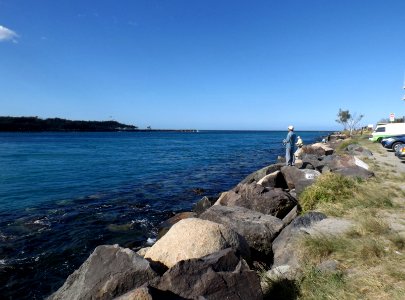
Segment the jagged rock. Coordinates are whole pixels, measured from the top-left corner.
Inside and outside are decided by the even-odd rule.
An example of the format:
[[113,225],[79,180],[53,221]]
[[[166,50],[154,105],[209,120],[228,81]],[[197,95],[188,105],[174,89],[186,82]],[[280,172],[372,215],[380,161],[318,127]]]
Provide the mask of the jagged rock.
[[355,224],[351,221],[346,219],[329,217],[313,224],[309,227],[305,227],[300,230],[304,231],[312,236],[321,236],[319,237],[340,235],[350,230]]
[[187,299],[179,296],[169,291],[162,291],[157,289],[150,286],[143,286],[129,292],[119,297],[114,299],[115,300],[157,300],[161,299],[168,300],[189,300]]
[[250,257],[249,247],[245,239],[233,230],[223,225],[206,220],[192,218],[188,218],[180,221],[171,227],[171,229],[146,252],[145,257],[150,259],[156,262],[160,262],[170,268],[181,260],[201,257],[214,252],[230,247],[234,249],[249,261]]
[[194,205],[193,210],[196,214],[198,216],[210,207],[216,202],[212,200],[206,196],[205,196],[201,199]]
[[152,282],[150,285],[160,290],[173,292],[175,294],[188,299],[249,299],[254,300],[263,298],[260,286],[260,281],[256,273],[250,269],[244,260],[239,258],[232,249],[228,248],[199,259],[192,259],[181,261],[171,268],[160,278]]
[[237,203],[241,201],[241,195],[237,194],[235,191],[231,190],[226,192],[221,193],[220,197],[218,199],[214,204],[215,205],[228,205],[229,203],[229,206],[236,205],[236,203]]
[[285,180],[280,171],[276,171],[265,176],[256,183],[263,186],[263,187],[280,188],[284,189],[288,188],[287,184]]
[[196,213],[194,212],[182,212],[176,214],[172,217],[162,222],[159,226],[157,239],[159,239],[163,237],[170,229],[172,226],[178,222],[183,219],[192,218],[196,217]]
[[142,285],[158,275],[151,269],[149,262],[129,249],[119,247],[118,245],[103,245],[97,247],[84,263],[80,267],[80,268],[70,275],[62,287],[47,299],[53,300],[66,299],[66,300],[85,299],[112,299]]
[[363,168],[356,166],[352,166],[354,167],[348,167],[334,170],[333,172],[336,173],[341,174],[341,175],[350,177],[366,179],[370,178],[374,176],[374,173]]
[[146,253],[150,248],[151,247],[146,247],[139,249],[136,253],[141,256],[144,257]]
[[347,146],[346,149],[350,155],[364,157],[372,158],[373,156],[372,152],[369,150],[358,144],[351,144]]
[[289,265],[291,273],[295,273],[300,265],[298,260],[297,249],[297,243],[300,237],[304,234],[307,234],[301,229],[307,228],[320,221],[326,218],[326,215],[316,212],[310,212],[302,216],[299,216],[286,227],[285,227],[274,241],[272,246],[274,257],[273,268],[284,265]]
[[254,183],[250,184],[239,184],[234,190],[234,192],[228,192],[227,196],[221,197],[216,203],[216,205],[231,206],[241,206],[265,214],[269,214],[277,217],[282,218],[297,204],[297,200],[288,193],[279,188],[267,188]]
[[319,152],[316,153],[321,153],[321,155],[330,155],[334,153],[334,149],[325,144],[321,143],[316,143],[311,146],[311,147],[317,149]]
[[286,180],[287,184],[290,189],[294,189],[298,195],[307,187],[315,182],[315,181],[321,174],[319,171],[307,169],[299,169],[295,167],[290,166],[286,166],[281,169],[281,172]]
[[319,170],[319,168],[322,168],[324,164],[322,161],[323,156],[318,156],[314,154],[304,154],[302,157],[302,167],[300,168],[307,169],[315,169]]
[[320,147],[314,147],[311,145],[306,145],[301,148],[302,157],[303,157],[307,154],[311,154],[316,156],[319,157],[324,156],[325,154],[325,150]]
[[284,167],[285,162],[283,163],[279,163],[270,165],[263,168],[248,175],[245,179],[240,182],[240,184],[249,184],[255,182],[257,182],[265,176],[276,171],[278,171],[280,170],[283,165]]
[[289,224],[297,217],[300,210],[300,209],[297,204],[282,220],[282,221],[285,227],[286,226]]
[[225,225],[231,228],[244,237],[248,243],[250,247],[257,251],[266,255],[270,255],[272,252],[271,243],[272,241],[284,226],[283,222],[276,217],[264,214],[241,207],[235,206],[221,206],[217,205],[212,207],[203,213],[200,218]]
[[307,235],[315,237],[325,238],[329,236],[333,236],[340,235],[350,230],[353,226],[353,222],[344,219],[334,218],[327,218],[324,214],[316,212],[310,212],[305,215],[298,217],[289,225],[283,229],[277,238],[273,241],[274,263],[271,269],[275,272],[279,271],[278,267],[283,270],[282,275],[289,279],[294,278],[299,272],[301,265],[298,254],[299,242],[301,238]]
[[355,161],[353,156],[347,155],[334,155],[336,154],[325,157],[322,161],[322,163],[328,166],[331,170],[333,172],[338,169],[341,169],[355,166]]

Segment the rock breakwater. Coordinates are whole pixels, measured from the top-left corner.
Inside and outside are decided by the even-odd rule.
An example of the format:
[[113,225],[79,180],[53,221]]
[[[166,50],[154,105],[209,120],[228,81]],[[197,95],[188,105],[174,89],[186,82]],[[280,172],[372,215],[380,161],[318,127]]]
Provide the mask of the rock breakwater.
[[[325,173],[335,172],[341,175],[366,179],[374,175],[365,163],[352,154],[335,154],[334,147],[343,138],[339,137],[331,137],[329,145],[315,144],[303,148],[295,167],[287,167],[280,163],[268,166],[257,171],[248,176],[233,189],[223,192],[215,202],[205,197],[196,206],[195,212],[182,215],[172,220],[155,244],[137,253],[117,246],[99,246],[90,256],[49,299],[259,299],[263,299],[263,292],[267,293],[266,283],[262,281],[255,269],[257,265],[267,266],[269,277],[294,278],[300,272],[301,262],[296,254],[298,241],[302,235],[341,234],[337,227],[344,231],[350,229],[351,224],[336,218],[329,218],[325,215],[317,212],[309,212],[300,216],[299,195]],[[356,148],[356,155],[360,155],[363,149]]]

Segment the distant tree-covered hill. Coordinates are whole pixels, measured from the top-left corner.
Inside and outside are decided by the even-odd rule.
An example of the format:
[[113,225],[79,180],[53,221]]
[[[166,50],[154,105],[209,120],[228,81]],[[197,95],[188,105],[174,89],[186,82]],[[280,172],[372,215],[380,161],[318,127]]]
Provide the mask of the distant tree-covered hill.
[[108,131],[127,131],[136,130],[137,126],[123,124],[115,121],[76,121],[57,118],[42,119],[37,117],[11,117],[7,116],[5,117],[0,117],[0,131],[10,131],[14,132],[19,131],[86,131],[97,132]]

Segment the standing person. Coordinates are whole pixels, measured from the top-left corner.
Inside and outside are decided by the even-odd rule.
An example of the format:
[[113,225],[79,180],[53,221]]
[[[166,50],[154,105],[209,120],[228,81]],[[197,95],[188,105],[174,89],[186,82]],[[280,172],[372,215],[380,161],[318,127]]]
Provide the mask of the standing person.
[[288,133],[286,138],[284,141],[286,148],[286,165],[288,166],[292,166],[295,164],[294,149],[295,151],[296,136],[294,132],[294,128],[291,124],[289,127],[288,125]]

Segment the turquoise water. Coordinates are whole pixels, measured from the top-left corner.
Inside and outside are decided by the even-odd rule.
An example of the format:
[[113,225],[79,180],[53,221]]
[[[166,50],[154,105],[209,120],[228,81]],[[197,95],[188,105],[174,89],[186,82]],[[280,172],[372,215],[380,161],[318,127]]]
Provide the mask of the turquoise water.
[[[192,209],[192,205],[204,195],[214,196],[233,187],[249,173],[276,161],[278,155],[285,155],[281,142],[287,132],[262,132],[203,131],[196,133],[157,132],[73,133],[0,133],[0,295],[7,299],[41,299],[61,286],[68,275],[80,265],[97,245],[117,243],[125,247],[138,248],[156,236],[159,223],[179,211]],[[322,138],[327,132],[297,132],[307,144]],[[197,194],[196,188],[203,192]]]

